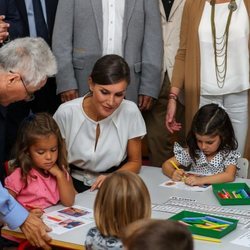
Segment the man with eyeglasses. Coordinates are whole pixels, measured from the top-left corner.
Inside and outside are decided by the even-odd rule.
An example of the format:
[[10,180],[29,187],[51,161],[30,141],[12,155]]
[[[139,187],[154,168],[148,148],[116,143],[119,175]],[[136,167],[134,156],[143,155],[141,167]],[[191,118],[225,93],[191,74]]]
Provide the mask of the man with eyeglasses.
[[[21,100],[29,100],[33,98],[33,93],[45,85],[47,78],[56,74],[57,70],[56,60],[46,42],[40,38],[32,38],[29,37],[16,39],[0,48],[0,104],[6,106],[14,102]],[[16,201],[0,183],[0,221],[7,223],[10,228],[13,229],[19,227],[33,246],[40,247],[44,249],[51,249],[48,243],[51,239],[47,234],[50,229],[39,218],[32,214],[31,214]]]

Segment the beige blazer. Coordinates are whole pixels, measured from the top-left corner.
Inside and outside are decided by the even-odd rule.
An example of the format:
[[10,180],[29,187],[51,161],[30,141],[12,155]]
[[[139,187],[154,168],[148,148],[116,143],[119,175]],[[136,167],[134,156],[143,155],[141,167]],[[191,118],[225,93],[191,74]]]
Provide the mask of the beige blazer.
[[174,63],[175,57],[179,46],[180,36],[180,29],[183,9],[185,2],[185,0],[175,0],[171,9],[171,11],[169,16],[169,20],[168,22],[165,15],[165,11],[162,2],[162,0],[159,0],[160,8],[161,20],[163,35],[164,49],[163,70],[164,74],[167,70],[169,78],[171,80]]
[[[162,79],[164,79],[165,72],[167,71],[169,79],[171,80],[175,59],[176,54],[179,47],[180,37],[180,31],[182,16],[184,5],[186,0],[175,0],[172,6],[171,10],[168,21],[166,18],[165,12],[162,0],[159,0],[161,19],[163,39],[164,51],[163,64],[162,75]],[[184,91],[181,91],[179,95],[179,100],[183,105],[184,103]]]

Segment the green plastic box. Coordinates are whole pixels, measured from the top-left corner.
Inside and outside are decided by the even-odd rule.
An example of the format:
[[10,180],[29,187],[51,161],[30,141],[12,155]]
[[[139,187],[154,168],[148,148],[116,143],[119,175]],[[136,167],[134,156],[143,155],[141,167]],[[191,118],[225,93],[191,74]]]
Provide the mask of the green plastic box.
[[225,221],[232,222],[228,227],[221,231],[217,231],[210,229],[206,229],[200,228],[193,226],[187,226],[190,231],[194,234],[210,237],[215,238],[221,238],[229,233],[234,230],[237,226],[238,220],[233,219],[229,218],[222,217],[206,214],[193,212],[187,211],[183,211],[169,218],[169,220],[179,221],[180,220],[186,217],[200,217],[209,216],[220,219]]
[[214,194],[218,200],[221,205],[250,205],[250,198],[234,198],[224,199],[219,196],[218,193],[222,191],[222,189],[229,192],[230,193],[233,191],[237,191],[241,189],[243,189],[247,192],[250,193],[250,189],[248,185],[245,183],[224,183],[222,184],[212,184],[212,187]]

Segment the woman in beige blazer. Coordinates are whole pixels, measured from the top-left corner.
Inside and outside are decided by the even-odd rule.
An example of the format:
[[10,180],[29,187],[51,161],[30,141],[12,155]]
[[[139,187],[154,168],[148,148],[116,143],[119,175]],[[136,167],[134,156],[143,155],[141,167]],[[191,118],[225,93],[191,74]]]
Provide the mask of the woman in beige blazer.
[[[180,40],[180,44],[175,61],[172,79],[166,118],[166,125],[169,131],[173,132],[181,129],[181,124],[175,121],[176,103],[176,99],[181,89],[184,88],[185,96],[185,102],[186,112],[185,116],[186,122],[186,128],[189,130],[192,118],[197,110],[203,97],[201,94],[201,87],[205,88],[203,84],[202,72],[204,73],[206,67],[210,67],[209,63],[204,63],[204,52],[201,48],[203,46],[200,32],[200,28],[206,12],[208,17],[207,30],[211,33],[212,6],[214,3],[215,13],[225,4],[225,13],[226,17],[225,23],[228,22],[230,10],[229,9],[229,4],[238,7],[232,11],[232,21],[229,25],[229,41],[228,52],[232,43],[230,40],[233,36],[235,19],[240,17],[245,30],[241,33],[249,35],[249,26],[250,2],[246,0],[218,0],[214,1],[198,0],[187,0],[184,9],[182,21]],[[246,118],[249,111],[248,105],[247,95],[249,87],[249,79],[242,88],[241,82],[236,81],[234,85],[234,90],[228,95],[234,95],[237,99],[239,95],[243,94],[245,99],[245,113],[241,118]],[[230,71],[232,71],[232,66],[229,66],[223,84],[214,82],[215,86],[218,85],[218,90],[215,96],[215,101],[217,97],[222,99],[222,105],[225,105],[224,99],[227,95],[221,93],[225,87],[228,87],[228,80],[227,75],[230,75]],[[239,148],[243,155],[246,136],[245,131],[238,129],[231,116],[236,135],[240,148]],[[246,41],[247,52],[242,56],[244,62],[247,62],[249,68],[249,38],[248,40],[248,45]],[[225,57],[229,65],[234,58],[230,58],[231,54],[227,54]],[[222,22],[222,18],[218,23],[219,18],[215,19],[215,28]],[[245,123],[244,125],[246,132],[248,128],[247,119],[241,123]],[[239,11],[244,14],[244,17],[238,15]],[[216,70],[215,61],[211,60],[214,67]],[[211,56],[214,60],[215,56],[212,52]],[[227,112],[232,111],[225,106]],[[219,31],[217,30],[216,38],[218,38]],[[234,66],[240,63],[236,61]],[[213,34],[209,38],[213,39]],[[215,75],[217,73],[210,71]],[[238,26],[238,30],[242,26]],[[213,44],[213,40],[209,42]],[[211,102],[213,102],[213,98],[211,98]],[[239,84],[239,89],[236,88]]]

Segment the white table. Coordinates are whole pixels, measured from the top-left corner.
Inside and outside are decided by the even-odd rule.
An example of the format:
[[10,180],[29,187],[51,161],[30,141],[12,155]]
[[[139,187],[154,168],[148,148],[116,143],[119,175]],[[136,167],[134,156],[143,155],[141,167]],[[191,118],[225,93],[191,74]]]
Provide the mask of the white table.
[[[158,186],[169,178],[163,175],[160,168],[144,166],[141,170],[140,175],[146,184],[149,190],[151,196],[151,200],[153,204],[161,204],[166,201],[172,196],[194,199],[201,203],[211,205],[215,205],[220,206],[217,200],[213,194],[211,189],[204,192],[195,192],[183,190],[173,189]],[[84,249],[84,243],[86,234],[89,229],[94,226],[94,223],[87,225],[83,227],[78,228],[61,235],[50,233],[54,241],[54,245],[64,246],[71,247],[71,249]],[[221,250],[219,249],[228,250],[249,250],[249,248],[243,247],[230,243],[230,241],[243,234],[246,230],[241,228],[238,226],[235,230],[227,235],[221,239],[222,243],[216,243],[201,241],[195,241],[195,250]],[[75,204],[81,206],[93,209],[94,200],[96,195],[97,191],[93,192],[87,191],[77,195]],[[174,214],[164,212],[152,211],[152,217],[154,218],[167,219]],[[46,209],[46,212],[57,210],[64,207],[59,205]],[[236,207],[242,209],[250,210],[250,205],[245,205],[243,206],[231,206],[234,208]],[[236,182],[247,182],[250,186],[250,180],[246,179],[245,180],[237,179]],[[10,232],[9,230],[5,229],[5,232]]]

